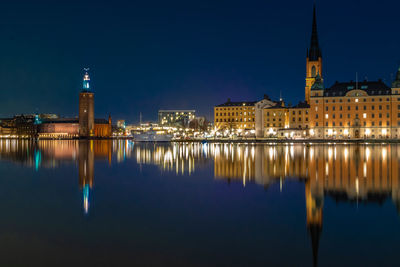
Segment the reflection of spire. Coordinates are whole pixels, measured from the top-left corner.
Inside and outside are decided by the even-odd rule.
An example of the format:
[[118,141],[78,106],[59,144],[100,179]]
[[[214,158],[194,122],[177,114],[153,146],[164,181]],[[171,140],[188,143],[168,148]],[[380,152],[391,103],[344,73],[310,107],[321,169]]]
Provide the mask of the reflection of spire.
[[79,185],[83,192],[83,209],[85,214],[88,214],[89,210],[89,206],[90,200],[89,198],[90,194],[90,190],[93,186],[94,174],[94,154],[93,141],[79,141],[79,157],[78,161],[79,169]]
[[310,235],[312,247],[313,257],[313,266],[318,266],[318,258],[319,242],[322,228],[318,225],[310,225],[309,224],[308,229]]
[[323,199],[319,197],[315,197],[313,196],[310,184],[310,180],[307,180],[305,186],[306,201],[307,219],[307,226],[311,239],[313,255],[313,266],[317,266],[318,262],[318,252],[320,235],[322,230],[322,215]]
[[89,210],[89,206],[90,206],[89,200],[90,188],[88,184],[86,184],[83,189],[83,205],[84,213],[87,214],[88,214]]

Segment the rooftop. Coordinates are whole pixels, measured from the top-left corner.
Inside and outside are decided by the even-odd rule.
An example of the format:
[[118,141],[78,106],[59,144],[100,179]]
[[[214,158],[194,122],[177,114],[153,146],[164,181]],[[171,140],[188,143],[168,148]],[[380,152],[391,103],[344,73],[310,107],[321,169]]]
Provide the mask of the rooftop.
[[256,101],[247,101],[233,102],[229,100],[231,99],[228,99],[228,101],[222,104],[217,105],[216,107],[222,107],[239,106],[253,106],[258,102]]
[[330,87],[331,88],[326,88],[324,92],[324,96],[344,96],[348,92],[352,90],[360,90],[364,91],[369,95],[391,95],[391,88],[385,84],[381,79],[377,81],[368,81],[356,82],[352,81],[348,82],[337,82]]

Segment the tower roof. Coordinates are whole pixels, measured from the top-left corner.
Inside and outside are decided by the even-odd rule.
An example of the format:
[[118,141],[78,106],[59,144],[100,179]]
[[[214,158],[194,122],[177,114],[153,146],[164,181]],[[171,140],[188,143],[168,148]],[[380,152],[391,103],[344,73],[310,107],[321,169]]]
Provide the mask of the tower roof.
[[396,76],[396,78],[394,82],[393,80],[392,87],[393,88],[400,88],[400,65],[397,71]]
[[323,57],[322,56],[321,50],[319,46],[317,30],[316,13],[316,7],[314,3],[313,14],[312,31],[311,38],[311,42],[309,50],[307,52],[307,57],[308,57],[310,61],[317,61],[319,57]]
[[324,90],[324,86],[323,81],[319,73],[318,73],[315,79],[315,81],[313,85],[311,86],[311,90]]
[[88,72],[89,70],[89,68],[86,68],[84,69],[85,73],[83,77],[83,83],[82,92],[89,92],[91,91],[90,86],[90,77]]

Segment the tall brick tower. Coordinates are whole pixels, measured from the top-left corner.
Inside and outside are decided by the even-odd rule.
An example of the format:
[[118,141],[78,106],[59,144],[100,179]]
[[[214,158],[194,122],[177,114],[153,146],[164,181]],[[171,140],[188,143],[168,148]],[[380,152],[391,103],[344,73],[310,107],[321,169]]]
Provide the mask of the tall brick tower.
[[306,70],[306,76],[305,97],[306,103],[310,103],[310,93],[311,87],[315,81],[315,78],[319,72],[322,79],[322,55],[321,50],[319,46],[317,30],[316,15],[316,8],[314,3],[313,14],[312,31],[310,48],[307,49]]
[[82,90],[79,95],[79,136],[82,138],[91,138],[94,134],[94,94],[90,88],[90,78],[88,72],[89,69],[84,69],[85,73],[83,79],[83,86]]

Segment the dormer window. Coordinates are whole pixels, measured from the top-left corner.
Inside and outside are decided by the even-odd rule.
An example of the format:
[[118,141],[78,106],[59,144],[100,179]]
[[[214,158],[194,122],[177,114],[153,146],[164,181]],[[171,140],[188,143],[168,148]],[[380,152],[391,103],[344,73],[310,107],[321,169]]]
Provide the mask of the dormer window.
[[350,90],[354,89],[354,86],[348,86],[347,89]]
[[361,89],[365,90],[366,89],[369,87],[367,85],[363,85],[362,87],[361,85]]

